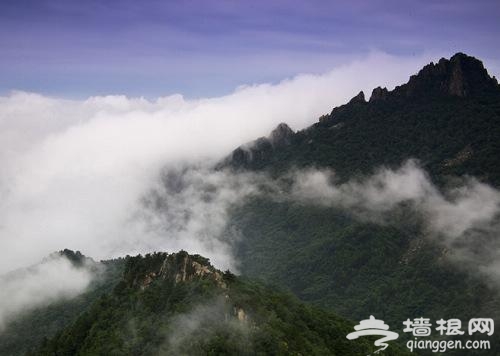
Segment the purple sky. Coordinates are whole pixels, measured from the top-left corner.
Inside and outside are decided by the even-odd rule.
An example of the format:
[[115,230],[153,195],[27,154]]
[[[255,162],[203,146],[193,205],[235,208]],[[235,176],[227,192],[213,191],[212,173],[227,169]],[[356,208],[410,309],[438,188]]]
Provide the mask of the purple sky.
[[278,80],[300,73],[319,73],[364,56],[371,51],[380,51],[402,56],[418,55],[424,52],[451,54],[460,51],[473,55],[488,62],[500,60],[500,2],[496,0],[411,0],[370,1],[268,0],[133,1],[129,0],[0,0],[0,94],[15,89],[71,97],[105,94],[143,95],[152,97],[174,93],[182,93],[189,97],[220,95],[232,91],[237,85]]

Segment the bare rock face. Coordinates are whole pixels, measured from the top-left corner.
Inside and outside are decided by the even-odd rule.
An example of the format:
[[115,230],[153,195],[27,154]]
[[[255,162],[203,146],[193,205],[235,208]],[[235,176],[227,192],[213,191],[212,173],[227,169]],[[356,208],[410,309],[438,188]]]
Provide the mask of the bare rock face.
[[[132,276],[132,286],[137,286],[143,290],[156,280],[168,280],[176,284],[189,282],[198,279],[205,279],[212,280],[216,285],[222,289],[227,289],[227,285],[224,280],[223,273],[213,267],[208,260],[198,255],[190,255],[184,250],[174,254],[160,253],[144,257],[143,260],[137,260],[136,264],[141,264],[138,270],[143,271]],[[133,258],[138,259],[138,257]]]
[[452,158],[448,159],[443,162],[443,167],[446,168],[454,167],[459,166],[471,159],[473,155],[473,151],[471,146],[469,145],[463,149],[459,152]]
[[285,146],[291,145],[295,132],[285,123],[280,123],[269,135],[268,137],[261,137],[256,140],[241,146],[234,150],[229,157],[228,156],[221,166],[227,165],[226,164],[238,166],[244,166],[261,161],[263,161],[272,154],[275,150]]
[[274,146],[289,145],[294,134],[294,131],[285,123],[280,123],[271,133],[268,138],[272,145]]
[[448,81],[448,93],[451,95],[462,97],[466,96],[465,84],[465,80],[461,62],[461,57],[454,56],[450,62],[451,64],[451,72],[450,77]]
[[243,308],[239,307],[234,307],[233,310],[234,315],[235,315],[240,322],[246,322],[248,318],[247,314],[246,313]]
[[215,281],[219,287],[226,289],[227,287],[223,280],[222,273],[218,271],[209,264],[206,265],[196,261],[190,255],[186,254],[183,258],[181,267],[173,265],[167,257],[160,271],[160,278],[166,279],[173,276],[176,283],[191,281],[195,279],[211,279]]
[[360,91],[358,94],[349,101],[349,104],[364,103],[366,103],[365,96],[363,91]]
[[388,96],[389,92],[388,92],[387,88],[384,88],[378,87],[373,89],[369,102],[371,103],[373,102],[386,100]]
[[465,97],[481,95],[487,92],[499,90],[498,84],[496,78],[490,76],[480,60],[462,53],[458,53],[449,59],[441,58],[438,63],[431,63],[422,68],[417,75],[411,76],[407,84],[397,87],[394,91],[395,94],[410,97],[416,96],[437,95],[443,95],[461,97]]

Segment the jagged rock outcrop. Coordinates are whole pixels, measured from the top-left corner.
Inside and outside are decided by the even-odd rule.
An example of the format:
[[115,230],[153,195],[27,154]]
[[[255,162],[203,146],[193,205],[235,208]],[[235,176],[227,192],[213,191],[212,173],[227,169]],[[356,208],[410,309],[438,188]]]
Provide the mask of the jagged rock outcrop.
[[84,255],[79,251],[74,251],[69,249],[65,249],[58,252],[54,252],[51,256],[52,257],[58,257],[56,256],[64,257],[69,260],[72,264],[72,265],[76,267],[80,267],[85,265],[89,266],[97,263],[91,258],[87,257]]
[[432,62],[424,67],[415,75],[411,76],[407,84],[397,87],[394,91],[394,95],[402,95],[407,97],[437,95],[455,96],[460,97],[475,96],[498,90],[498,84],[496,78],[490,76],[480,60],[462,53],[457,53],[449,59],[442,58],[436,63]]
[[365,96],[363,91],[360,91],[359,93],[350,100],[348,104],[365,103],[366,103]]
[[[335,166],[338,176],[349,175],[353,168],[364,170],[372,164],[387,164],[404,153],[429,162],[434,162],[431,156],[438,156],[441,162],[457,154],[458,150],[468,145],[477,153],[482,146],[494,147],[486,143],[495,141],[494,136],[498,136],[491,128],[498,127],[494,121],[496,104],[500,98],[500,87],[495,78],[490,76],[480,60],[462,53],[458,53],[452,57],[425,66],[405,83],[390,91],[386,88],[380,87],[374,88],[368,103],[365,99],[364,93],[360,92],[347,103],[334,108],[330,114],[321,116],[316,124],[295,133],[285,125],[280,125],[271,136],[262,138],[234,150],[219,166],[240,169],[279,171],[293,164],[299,166],[311,161],[320,161],[324,164]],[[485,176],[480,171],[491,171],[492,163],[486,164],[483,160],[475,162],[464,155],[459,161],[466,166],[488,179],[497,180],[500,173]],[[448,141],[446,152],[437,149],[441,134],[456,138]],[[448,174],[459,169],[459,165],[440,164],[440,173],[446,170]],[[474,132],[473,136],[466,137],[459,133],[463,130]],[[488,106],[489,114],[479,107]],[[485,139],[477,139],[479,131]],[[373,138],[375,130],[380,139]],[[478,107],[477,112],[471,111],[473,107]],[[387,139],[393,144],[388,146]]]
[[268,138],[272,145],[275,146],[289,145],[294,134],[294,131],[285,123],[280,123],[271,133]]
[[229,164],[236,166],[245,166],[251,163],[257,163],[265,160],[272,155],[275,150],[291,145],[295,132],[285,123],[281,123],[266,137],[261,137],[256,140],[241,146],[236,149],[222,162],[221,166]]
[[373,89],[371,96],[369,100],[370,103],[378,101],[381,101],[386,100],[389,94],[389,92],[386,88],[377,87]]
[[150,255],[134,257],[130,257],[130,261],[124,274],[126,279],[132,287],[137,287],[144,289],[156,280],[172,281],[174,284],[188,282],[198,279],[207,279],[211,280],[219,287],[223,289],[227,289],[227,284],[224,282],[223,273],[214,268],[207,259],[198,255],[190,255],[184,251],[172,254],[164,253],[157,253]]

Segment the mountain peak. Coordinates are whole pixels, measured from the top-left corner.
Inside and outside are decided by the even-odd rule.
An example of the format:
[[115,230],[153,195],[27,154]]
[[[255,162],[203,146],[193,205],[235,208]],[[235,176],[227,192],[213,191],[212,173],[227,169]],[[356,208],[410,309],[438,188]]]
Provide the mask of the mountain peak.
[[64,248],[66,249],[58,251],[52,253],[43,259],[41,263],[52,260],[55,258],[64,258],[68,260],[73,266],[78,268],[85,266],[89,267],[91,266],[95,267],[98,263],[91,258],[86,256],[79,251],[74,251],[70,249]]
[[219,167],[222,167],[228,164],[235,166],[246,166],[251,163],[258,164],[258,162],[262,162],[272,155],[275,150],[291,145],[295,132],[285,123],[281,123],[266,137],[261,137],[254,141],[248,143],[237,148],[223,161]]
[[[462,53],[458,53],[448,59],[442,58],[437,62],[428,64],[424,67],[405,84],[401,85],[390,91],[383,87],[374,88],[368,103],[362,90],[347,103],[334,108],[330,114],[321,116],[318,123],[304,130],[295,133],[285,124],[280,124],[269,136],[260,138],[248,144],[238,147],[217,168],[229,166],[238,169],[262,169],[281,164],[279,154],[286,151],[295,152],[297,146],[304,145],[300,151],[304,155],[322,150],[313,148],[324,137],[332,137],[345,139],[346,125],[370,126],[367,122],[380,108],[385,112],[399,112],[394,123],[402,120],[400,112],[406,114],[416,108],[427,110],[433,115],[436,109],[428,104],[432,102],[437,105],[452,105],[458,116],[462,116],[463,103],[459,99],[475,101],[497,102],[500,95],[500,87],[495,78],[490,76],[480,60]],[[412,112],[412,119],[420,121],[421,111]],[[360,153],[359,159],[372,160],[369,154]],[[329,130],[320,137],[314,134],[323,128]],[[457,147],[458,152],[468,146],[470,142],[462,142],[461,147]],[[379,129],[381,122],[374,123],[370,130]],[[372,152],[374,147],[364,147],[363,152]],[[334,161],[331,154],[324,160],[330,163]],[[394,129],[393,123],[386,122],[387,128]],[[356,152],[351,152],[352,157],[359,154]],[[381,148],[386,142],[379,142]],[[324,144],[331,144],[328,139]],[[317,160],[314,156],[308,159]]]
[[379,86],[373,89],[371,96],[369,100],[371,102],[377,101],[384,100],[386,99],[389,93],[386,87],[383,88]]
[[441,95],[463,97],[467,97],[479,95],[494,90],[498,90],[498,84],[495,78],[490,76],[480,60],[462,53],[457,53],[449,59],[442,58],[436,63],[432,62],[424,67],[415,75],[411,76],[407,84],[398,87],[393,91],[397,94],[409,97],[431,95]]
[[366,102],[364,93],[365,92],[361,91],[349,101],[349,104],[356,103],[364,103]]
[[197,279],[210,279],[220,287],[224,289],[227,288],[222,272],[217,270],[210,264],[209,260],[199,255],[191,255],[184,251],[180,251],[172,254],[158,252],[153,254],[148,254],[144,256],[129,257],[124,275],[126,283],[130,286],[135,286],[145,290],[153,281],[160,279],[170,281],[176,284],[178,283],[187,282]]
[[290,138],[294,135],[294,131],[285,123],[281,123],[270,133],[269,138],[271,144],[276,145],[285,145],[290,143]]

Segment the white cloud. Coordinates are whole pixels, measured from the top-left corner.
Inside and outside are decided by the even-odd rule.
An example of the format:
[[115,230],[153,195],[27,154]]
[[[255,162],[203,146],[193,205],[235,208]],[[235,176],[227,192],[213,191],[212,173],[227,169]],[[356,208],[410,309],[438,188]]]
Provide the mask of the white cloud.
[[440,191],[432,182],[424,170],[419,167],[416,161],[410,159],[397,170],[385,169],[380,169],[373,175],[361,180],[353,180],[346,183],[336,184],[333,171],[312,169],[304,171],[295,172],[292,196],[301,201],[318,203],[329,206],[336,206],[352,210],[361,217],[383,221],[386,213],[404,203],[411,203],[416,210],[424,215],[426,224],[430,230],[453,239],[462,236],[467,230],[483,226],[493,221],[500,212],[500,192],[488,185],[471,178],[467,178],[464,184],[444,192]]
[[53,255],[39,264],[33,266],[27,269],[17,271],[4,276],[0,277],[0,332],[11,319],[24,312],[36,307],[42,306],[57,300],[64,298],[71,298],[81,293],[89,284],[92,278],[92,274],[87,267],[75,268],[67,258]]
[[[148,227],[150,249],[157,249],[169,251],[184,249],[190,252],[209,256],[212,260],[217,262],[217,267],[222,270],[229,269],[236,271],[238,264],[234,259],[232,253],[232,246],[240,239],[239,231],[226,231],[226,225],[232,207],[243,202],[246,197],[255,194],[260,194],[260,186],[264,184],[270,186],[270,181],[265,175],[252,173],[243,173],[235,174],[225,170],[215,171],[209,167],[198,166],[185,169],[170,169],[163,174],[162,180],[143,198],[143,209],[139,210],[136,218]],[[121,244],[127,244],[127,250],[132,251],[138,246],[144,246],[144,241],[138,236],[128,241],[124,240]]]
[[473,178],[465,178],[461,185],[442,191],[433,184],[424,170],[414,160],[409,160],[397,170],[381,168],[373,175],[363,179],[353,180],[340,184],[336,182],[334,172],[327,170],[318,170],[312,169],[293,173],[294,182],[290,198],[308,204],[318,204],[337,207],[350,211],[357,218],[383,224],[392,224],[390,212],[404,204],[421,216],[429,236],[449,249],[450,257],[461,263],[468,263],[476,269],[487,273],[498,281],[499,271],[497,260],[500,253],[500,247],[496,241],[500,231],[500,191]]
[[[337,105],[342,104],[361,89],[368,91],[379,85],[393,86],[406,81],[409,76],[430,60],[430,56],[406,58],[374,53],[366,58],[337,68],[323,75],[301,75],[274,85],[266,84],[241,87],[229,95],[217,98],[189,100],[177,95],[150,101],[143,98],[129,98],[121,96],[94,97],[83,101],[67,100],[20,92],[0,98],[0,160],[2,167],[0,174],[0,272],[28,264],[52,251],[67,247],[80,250],[98,259],[125,253],[156,249],[167,246],[137,218],[141,198],[155,183],[163,167],[183,163],[209,162],[220,158],[242,143],[266,134],[280,122],[287,122],[294,129],[304,128]],[[229,265],[228,261],[212,247],[187,234],[174,246],[195,248],[212,259],[217,266]],[[135,251],[125,250],[131,246],[122,241],[136,241]]]
[[230,334],[233,342],[237,342],[238,348],[247,352],[249,347],[253,347],[250,336],[250,330],[247,323],[240,321],[235,317],[236,311],[228,299],[221,297],[209,300],[205,303],[196,305],[187,313],[179,314],[170,320],[171,329],[167,334],[165,342],[159,347],[158,354],[172,354],[183,355],[187,354],[193,345],[206,342],[218,332],[223,331]]

